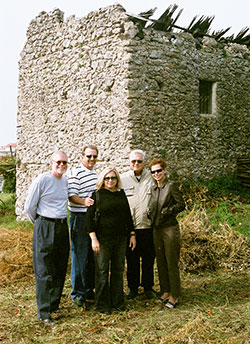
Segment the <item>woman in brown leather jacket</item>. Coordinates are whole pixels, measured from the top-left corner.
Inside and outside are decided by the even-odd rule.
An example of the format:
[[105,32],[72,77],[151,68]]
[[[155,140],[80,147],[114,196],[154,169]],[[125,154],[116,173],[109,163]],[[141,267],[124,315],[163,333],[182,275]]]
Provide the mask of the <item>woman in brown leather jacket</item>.
[[167,165],[164,159],[160,158],[154,158],[149,165],[153,177],[156,182],[156,185],[152,187],[152,193],[149,208],[149,217],[152,221],[154,241],[161,293],[160,302],[164,303],[167,308],[171,309],[176,306],[180,292],[180,282],[179,265],[180,249],[181,245],[180,240],[180,232],[178,223],[176,219],[176,215],[185,209],[185,204],[177,184],[168,180],[166,176],[166,171]]

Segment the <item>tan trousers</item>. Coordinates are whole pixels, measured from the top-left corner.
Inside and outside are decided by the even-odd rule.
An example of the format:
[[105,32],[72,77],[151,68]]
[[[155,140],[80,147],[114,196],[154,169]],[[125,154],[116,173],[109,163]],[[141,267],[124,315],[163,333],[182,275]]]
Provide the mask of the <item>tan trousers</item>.
[[180,285],[179,260],[180,256],[180,249],[181,245],[179,225],[175,225],[170,227],[154,229],[153,233],[155,250],[157,262],[158,271],[161,293],[170,292],[173,297],[176,298],[180,295],[181,286]]

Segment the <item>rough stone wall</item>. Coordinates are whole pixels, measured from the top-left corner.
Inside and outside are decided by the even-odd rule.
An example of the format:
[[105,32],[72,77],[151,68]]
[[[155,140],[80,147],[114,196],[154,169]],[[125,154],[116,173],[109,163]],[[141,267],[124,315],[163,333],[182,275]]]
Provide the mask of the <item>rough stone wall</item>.
[[[176,174],[182,178],[210,178],[217,175],[226,174],[235,170],[237,157],[250,152],[249,97],[250,84],[249,75],[249,50],[244,46],[234,44],[226,46],[221,45],[212,39],[205,38],[201,49],[197,49],[194,38],[189,34],[181,33],[173,35],[148,29],[144,31],[144,37],[137,41],[131,41],[128,51],[131,52],[129,93],[130,105],[130,120],[134,129],[132,141],[134,146],[139,146],[141,141],[150,156],[159,155],[166,157],[170,173]],[[216,82],[216,109],[211,115],[199,114],[199,80],[207,80]],[[143,126],[145,130],[140,130]]]
[[127,20],[124,9],[119,6],[112,6],[89,14],[83,18],[70,17],[63,21],[63,14],[58,9],[51,13],[42,12],[30,23],[27,33],[27,41],[21,55],[19,80],[18,115],[18,158],[20,162],[17,172],[17,197],[16,212],[20,219],[24,214],[23,207],[28,186],[35,176],[48,168],[46,164],[50,155],[57,149],[62,149],[69,155],[71,166],[78,162],[82,147],[87,143],[95,144],[100,147],[100,154],[101,160],[106,162],[112,159],[120,166],[123,158],[128,155],[130,148],[129,141],[131,136],[130,127],[127,118],[129,111],[127,104],[127,81],[129,54],[124,53],[124,45],[126,41],[123,36],[124,27],[123,23]]
[[[31,22],[27,32],[27,41],[21,55],[20,63],[18,130],[18,157],[20,162],[17,172],[17,202],[16,211],[19,219],[24,218],[23,207],[28,186],[35,176],[48,168],[46,162],[53,151],[60,148],[68,154],[72,166],[78,162],[82,146],[87,143],[97,144],[100,149],[99,170],[109,162],[115,163],[121,172],[128,167],[128,152],[134,148],[142,148],[148,152],[148,160],[157,155],[166,156],[170,173],[176,174],[181,178],[211,177],[234,170],[238,156],[249,154],[249,52],[245,46],[232,45],[222,46],[210,39],[204,39],[203,49],[197,49],[193,38],[190,34],[182,33],[173,35],[153,30],[149,28],[142,30],[130,20],[121,6],[117,5],[101,9],[83,18],[69,17],[64,22],[62,12],[56,10],[51,13],[42,12]],[[200,115],[198,109],[198,79],[204,79],[217,82],[216,112],[211,115]]]

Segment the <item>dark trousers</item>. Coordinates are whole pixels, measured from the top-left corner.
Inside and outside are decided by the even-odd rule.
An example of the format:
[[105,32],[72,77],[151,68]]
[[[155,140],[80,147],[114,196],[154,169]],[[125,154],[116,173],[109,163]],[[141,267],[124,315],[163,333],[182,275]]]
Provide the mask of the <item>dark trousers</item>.
[[[126,256],[127,262],[127,275],[128,287],[132,290],[136,290],[140,285],[143,286],[145,291],[151,290],[154,284],[154,264],[155,254],[153,242],[153,234],[152,229],[140,229],[136,231],[136,247],[133,251],[128,247]],[[142,264],[141,281],[140,279],[140,259],[142,260]]]
[[95,275],[94,260],[90,237],[85,231],[85,223],[86,213],[78,212],[71,212],[69,219],[71,239],[71,278],[72,288],[71,295],[73,301],[80,300],[84,300],[86,295],[89,290],[93,290],[95,286]]
[[38,319],[45,319],[50,318],[51,312],[58,310],[66,275],[69,252],[69,238],[67,222],[57,223],[38,218],[37,218],[34,225],[33,242],[33,264],[36,281],[36,295],[38,311],[37,316]]
[[173,297],[177,298],[180,294],[181,287],[180,284],[179,263],[181,242],[180,244],[180,235],[179,226],[175,225],[170,227],[158,229],[154,229],[154,241],[157,263],[159,278],[161,293],[167,292],[171,293]]
[[121,307],[124,303],[123,283],[124,263],[127,244],[127,237],[118,237],[120,238],[102,239],[98,238],[100,245],[100,253],[94,254],[95,258],[96,275],[95,276],[96,283],[95,284],[95,294],[96,300],[95,304],[97,310],[102,311],[110,310],[110,308],[117,308]]

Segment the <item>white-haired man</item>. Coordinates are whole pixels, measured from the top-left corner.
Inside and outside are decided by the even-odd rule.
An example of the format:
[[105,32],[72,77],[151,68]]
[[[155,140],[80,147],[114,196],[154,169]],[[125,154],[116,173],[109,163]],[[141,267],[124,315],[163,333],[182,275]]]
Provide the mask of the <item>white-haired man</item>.
[[[144,167],[145,155],[144,151],[138,149],[131,151],[129,156],[130,162],[130,170],[121,175],[122,184],[128,199],[133,219],[136,236],[137,247],[133,250],[128,247],[126,258],[127,260],[127,276],[129,291],[126,298],[135,298],[138,294],[138,287],[143,286],[145,294],[148,299],[155,297],[155,293],[153,289],[154,281],[154,265],[155,253],[153,243],[153,234],[151,224],[148,218],[147,213],[151,190],[151,186],[154,185],[151,175],[148,170]],[[140,260],[142,260],[142,270],[140,274]]]

